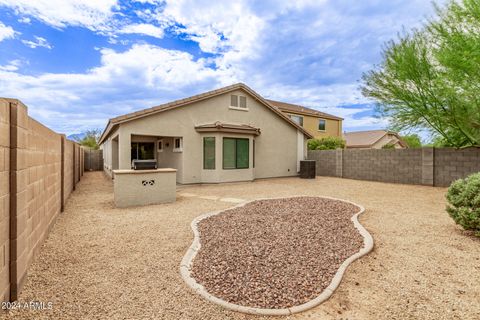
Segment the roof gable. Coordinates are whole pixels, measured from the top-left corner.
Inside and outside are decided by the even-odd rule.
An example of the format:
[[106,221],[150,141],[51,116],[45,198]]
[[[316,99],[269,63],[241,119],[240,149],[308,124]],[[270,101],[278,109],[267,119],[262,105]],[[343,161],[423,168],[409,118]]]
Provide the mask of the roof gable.
[[293,121],[287,116],[249,87],[242,83],[238,83],[233,85],[210,91],[182,99],[177,100],[153,107],[134,112],[113,118],[110,119],[99,140],[100,145],[109,136],[113,129],[117,127],[119,124],[141,118],[169,110],[192,104],[192,103],[204,100],[223,94],[240,89],[244,90],[246,92],[277,115],[300,131],[309,138],[313,138],[313,136],[300,126]]

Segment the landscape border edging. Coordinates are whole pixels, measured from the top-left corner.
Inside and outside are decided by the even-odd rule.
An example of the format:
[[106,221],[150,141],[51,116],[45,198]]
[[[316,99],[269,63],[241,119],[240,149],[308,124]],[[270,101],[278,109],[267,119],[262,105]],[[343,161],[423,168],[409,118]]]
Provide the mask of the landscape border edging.
[[[249,314],[258,315],[274,316],[289,315],[296,313],[302,312],[317,306],[329,299],[340,284],[344,274],[349,265],[361,257],[367,254],[373,249],[374,243],[373,238],[369,232],[363,227],[358,220],[358,216],[365,211],[364,207],[360,205],[350,201],[332,197],[324,196],[300,195],[295,196],[268,198],[262,198],[246,201],[230,208],[214,211],[196,217],[190,224],[194,234],[194,240],[181,261],[180,272],[183,279],[194,291],[209,301],[230,310]],[[331,281],[328,287],[323,290],[322,293],[315,298],[303,304],[289,308],[277,309],[260,308],[250,307],[234,304],[221,299],[211,294],[191,276],[190,268],[196,255],[200,248],[200,234],[197,227],[199,222],[211,216],[216,215],[228,210],[242,207],[249,203],[265,200],[274,200],[290,198],[298,198],[301,197],[315,197],[341,201],[355,205],[360,209],[351,219],[355,227],[364,238],[364,245],[360,250],[345,260],[340,266]]]

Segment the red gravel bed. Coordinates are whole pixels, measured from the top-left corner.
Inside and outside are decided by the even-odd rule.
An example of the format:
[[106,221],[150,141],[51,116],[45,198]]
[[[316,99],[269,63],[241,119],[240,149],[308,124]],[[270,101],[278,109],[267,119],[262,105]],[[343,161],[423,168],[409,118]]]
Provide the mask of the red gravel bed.
[[350,218],[360,210],[356,205],[340,201],[316,197],[297,197],[281,199],[261,200],[249,203],[242,207],[230,209],[200,221],[198,225],[201,247],[193,262],[191,275],[211,294],[229,302],[240,305],[261,308],[287,308],[305,303],[317,297],[330,283],[340,265],[349,257],[360,250],[363,245],[363,238],[354,226]]

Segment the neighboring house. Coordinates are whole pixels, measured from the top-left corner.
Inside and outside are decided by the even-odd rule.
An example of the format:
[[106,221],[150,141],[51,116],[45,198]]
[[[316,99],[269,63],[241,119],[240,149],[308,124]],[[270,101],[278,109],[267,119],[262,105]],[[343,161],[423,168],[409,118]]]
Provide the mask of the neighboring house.
[[266,100],[272,105],[276,107],[291,118],[294,121],[305,129],[315,138],[320,139],[329,136],[342,137],[342,124],[343,118],[332,115],[298,105],[287,103],[271,100]]
[[110,119],[99,141],[104,152],[104,171],[111,176],[114,169],[130,169],[133,159],[150,160],[155,159],[159,168],[168,167],[177,169],[177,183],[209,183],[239,181],[249,181],[259,178],[294,176],[298,174],[300,161],[305,159],[307,150],[306,143],[313,136],[243,83],[230,86]]
[[395,149],[399,149],[408,148],[407,144],[405,143],[397,133],[391,131],[381,130],[373,130],[369,131],[365,131],[349,132],[344,134],[344,138],[346,141],[346,148],[380,149],[387,145],[393,145]]

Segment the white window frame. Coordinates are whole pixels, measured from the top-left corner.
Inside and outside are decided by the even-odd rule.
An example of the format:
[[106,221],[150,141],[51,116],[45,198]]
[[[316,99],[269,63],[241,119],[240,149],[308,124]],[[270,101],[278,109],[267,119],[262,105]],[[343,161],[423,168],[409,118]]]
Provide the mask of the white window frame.
[[[174,137],[173,144],[173,152],[182,152],[183,150],[183,139],[180,137]],[[178,148],[175,147],[176,145],[177,138],[180,142],[179,143],[180,147]]]
[[[249,110],[248,105],[248,101],[247,96],[244,95],[232,94],[230,96],[230,104],[229,109],[241,111],[247,111]],[[246,107],[240,107],[240,97],[244,97],[246,102],[245,103]],[[231,104],[232,96],[236,96],[237,98],[236,97],[237,102],[237,106],[232,106]]]
[[163,152],[164,150],[164,141],[165,140],[161,139],[157,141],[157,151],[159,152]]
[[[318,119],[317,130],[321,132],[325,132],[326,131],[326,127],[327,121],[326,119],[319,118],[321,119]],[[318,128],[320,123],[320,121],[324,121],[325,125],[325,129],[322,130]]]

